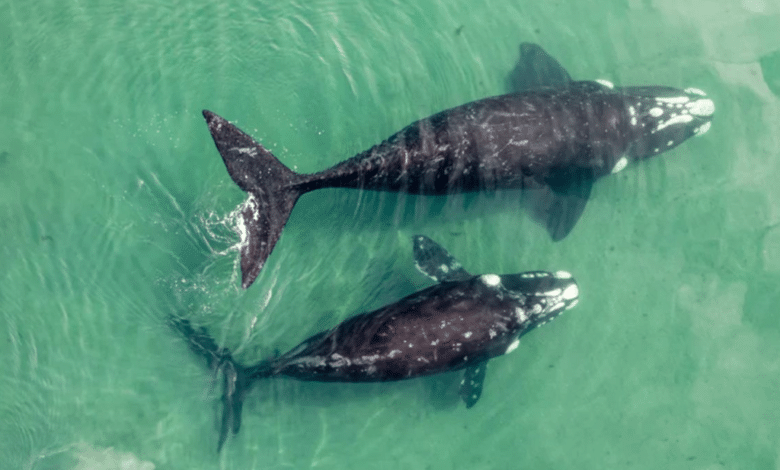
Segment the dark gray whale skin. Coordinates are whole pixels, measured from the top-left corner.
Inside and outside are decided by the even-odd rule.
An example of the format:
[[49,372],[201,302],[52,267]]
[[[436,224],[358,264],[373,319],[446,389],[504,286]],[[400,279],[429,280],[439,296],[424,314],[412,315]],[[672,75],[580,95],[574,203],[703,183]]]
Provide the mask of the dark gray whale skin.
[[487,274],[478,276],[470,274],[445,250],[427,237],[415,236],[413,242],[417,268],[439,283],[372,312],[358,314],[330,329],[312,336],[281,356],[264,360],[249,367],[242,366],[202,328],[196,329],[185,319],[174,317],[170,322],[187,340],[191,349],[205,358],[212,371],[223,375],[223,412],[218,449],[222,447],[229,432],[237,433],[240,427],[242,402],[254,381],[276,377],[288,377],[299,380],[327,382],[372,382],[401,380],[465,369],[459,395],[470,409],[480,397],[488,360],[512,351],[518,346],[520,337],[576,305],[579,293],[577,284],[569,273],[538,271],[504,275]]
[[715,104],[700,90],[691,87],[685,90],[662,86],[615,87],[608,82],[572,81],[565,69],[537,45],[525,43],[520,47],[520,59],[509,79],[516,92],[483,99],[445,110],[413,123],[373,147],[326,170],[312,174],[297,174],[281,163],[273,154],[225,119],[209,111],[203,111],[210,133],[233,181],[250,196],[242,208],[241,253],[242,286],[246,288],[254,281],[275,245],[298,198],[308,191],[330,187],[435,195],[503,189],[531,190],[526,205],[533,218],[545,226],[553,240],[561,240],[571,231],[584,209],[595,179],[621,170],[629,163],[662,153],[709,129]]

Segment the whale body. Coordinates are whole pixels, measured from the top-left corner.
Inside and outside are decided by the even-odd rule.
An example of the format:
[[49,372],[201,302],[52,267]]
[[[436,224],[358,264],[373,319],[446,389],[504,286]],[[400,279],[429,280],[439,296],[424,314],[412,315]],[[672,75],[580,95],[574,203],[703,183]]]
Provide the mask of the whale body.
[[321,172],[301,175],[287,168],[268,150],[225,119],[209,111],[203,111],[210,133],[233,181],[250,195],[242,208],[241,253],[242,287],[247,288],[256,278],[275,245],[299,196],[317,189],[333,187],[432,195],[507,189],[536,190],[533,200],[528,204],[533,217],[545,226],[553,240],[561,240],[571,231],[582,213],[596,179],[624,169],[628,164],[672,149],[690,137],[707,132],[715,106],[699,88],[680,89],[662,86],[617,87],[606,81],[572,81],[567,72],[537,45],[521,45],[521,59],[512,76],[526,77],[512,81],[521,91],[474,101],[416,121],[377,145]]
[[330,329],[314,335],[282,355],[245,367],[234,360],[227,349],[219,347],[203,328],[194,329],[186,319],[172,318],[172,325],[186,337],[192,350],[206,358],[209,367],[223,376],[223,415],[218,448],[222,447],[230,430],[238,433],[243,400],[251,385],[258,380],[279,377],[288,377],[299,380],[327,382],[373,382],[402,380],[465,369],[459,394],[468,408],[472,407],[480,397],[488,360],[512,351],[518,347],[520,337],[576,305],[579,297],[578,285],[568,272],[535,271],[504,275],[489,274],[471,275],[444,249],[427,237],[417,236],[413,239],[416,267],[439,283],[374,311],[358,314]]

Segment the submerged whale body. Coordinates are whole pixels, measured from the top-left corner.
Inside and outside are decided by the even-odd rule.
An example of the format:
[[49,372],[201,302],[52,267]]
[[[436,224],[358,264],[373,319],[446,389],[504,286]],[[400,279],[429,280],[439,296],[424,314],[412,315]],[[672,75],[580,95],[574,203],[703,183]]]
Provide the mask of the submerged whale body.
[[419,120],[371,148],[322,172],[301,175],[284,166],[273,154],[235,126],[211,111],[203,111],[211,135],[233,181],[250,196],[242,208],[241,253],[242,286],[246,288],[254,281],[271,252],[299,196],[319,188],[334,187],[433,195],[500,189],[536,190],[528,205],[534,218],[545,226],[554,241],[566,237],[582,213],[595,179],[622,170],[628,163],[661,153],[709,129],[715,104],[696,88],[682,89],[660,86],[616,87],[607,82],[572,81],[567,72],[537,45],[521,45],[521,58],[511,77],[517,92],[474,101]]
[[569,273],[536,271],[505,275],[471,275],[445,250],[427,237],[417,236],[413,239],[417,268],[439,283],[372,312],[358,314],[331,329],[312,336],[281,356],[265,360],[253,366],[245,367],[236,362],[227,349],[220,348],[204,329],[194,329],[186,319],[173,318],[172,323],[188,340],[191,349],[207,359],[210,368],[223,374],[223,415],[218,448],[222,448],[229,431],[238,432],[243,399],[255,380],[284,376],[300,380],[330,382],[367,382],[394,381],[465,369],[460,394],[467,407],[473,406],[480,397],[488,359],[513,351],[518,346],[520,337],[577,304],[579,287]]

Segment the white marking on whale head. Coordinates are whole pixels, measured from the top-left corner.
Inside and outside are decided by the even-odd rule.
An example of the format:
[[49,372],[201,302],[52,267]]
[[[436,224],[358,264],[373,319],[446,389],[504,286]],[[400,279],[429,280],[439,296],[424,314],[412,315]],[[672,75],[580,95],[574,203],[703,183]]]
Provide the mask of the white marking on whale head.
[[703,99],[699,99],[689,103],[686,106],[688,112],[696,116],[702,116],[707,117],[713,115],[715,108],[714,102],[709,99],[705,98]]
[[709,130],[711,126],[711,122],[708,122],[698,127],[694,130],[694,134],[698,136],[699,135],[701,135],[705,133]]
[[617,161],[611,171],[612,175],[621,171],[626,167],[628,163],[628,159],[624,156]]
[[566,271],[558,271],[554,273],[554,277],[558,279],[571,279],[572,277],[571,273],[570,273]]
[[[650,132],[654,133],[664,129],[669,126],[679,124],[685,124],[693,121],[694,117],[689,114],[680,114],[676,115],[672,115],[672,117],[665,121],[659,123],[657,127]],[[655,149],[656,153],[659,150]]]
[[687,103],[691,100],[688,96],[684,96],[666,97],[655,97],[654,100],[659,104],[663,106],[665,104],[680,104]]
[[614,83],[605,79],[597,79],[596,82],[610,89],[614,89]]
[[[571,284],[563,291],[562,295],[563,299],[568,300],[573,300],[578,299],[579,292],[577,284]],[[574,305],[571,305],[567,308],[570,308]]]
[[692,87],[690,87],[683,90],[687,93],[692,94],[696,94],[702,96],[707,96],[705,92],[700,89]]
[[515,350],[519,346],[520,342],[519,338],[517,339],[516,339],[509,345],[504,353],[505,354],[507,354]]
[[485,274],[480,277],[480,278],[484,284],[488,286],[493,287],[500,285],[501,281],[501,279],[498,275],[492,274]]
[[466,331],[468,332],[463,333],[463,337],[467,339],[469,338],[474,334],[470,331]]
[[659,107],[653,107],[655,108],[651,108],[648,112],[651,116],[656,117],[660,117],[663,113],[663,109]]

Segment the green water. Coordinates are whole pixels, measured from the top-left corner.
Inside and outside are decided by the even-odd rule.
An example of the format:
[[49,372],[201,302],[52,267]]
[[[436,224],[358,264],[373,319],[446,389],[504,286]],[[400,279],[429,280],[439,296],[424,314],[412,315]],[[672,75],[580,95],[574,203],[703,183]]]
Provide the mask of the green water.
[[[484,468],[780,469],[780,119],[780,5],[767,1],[644,0],[585,2],[453,1],[313,2],[227,1],[120,2],[107,0],[0,1],[0,466],[11,469],[374,468],[441,469]],[[235,121],[299,171],[321,170],[368,147],[416,119],[470,100],[502,93],[522,40],[540,43],[578,79],[607,78],[619,84],[661,84],[705,89],[718,106],[711,131],[662,156],[598,182],[582,219],[567,239],[556,244],[518,208],[511,194],[434,199],[325,189],[303,197],[260,277],[248,292],[240,290],[230,213],[245,198],[226,173],[199,111],[205,107]],[[323,384],[276,380],[257,384],[246,401],[241,432],[216,454],[218,394],[203,364],[164,323],[168,313],[187,315],[248,363],[287,348],[358,311],[379,307],[430,284],[413,267],[409,235],[422,232],[442,244],[472,272],[514,272],[532,269],[569,270],[580,283],[581,303],[559,320],[525,337],[518,351],[491,362],[482,400],[469,411],[457,399],[458,374],[388,384]]]

